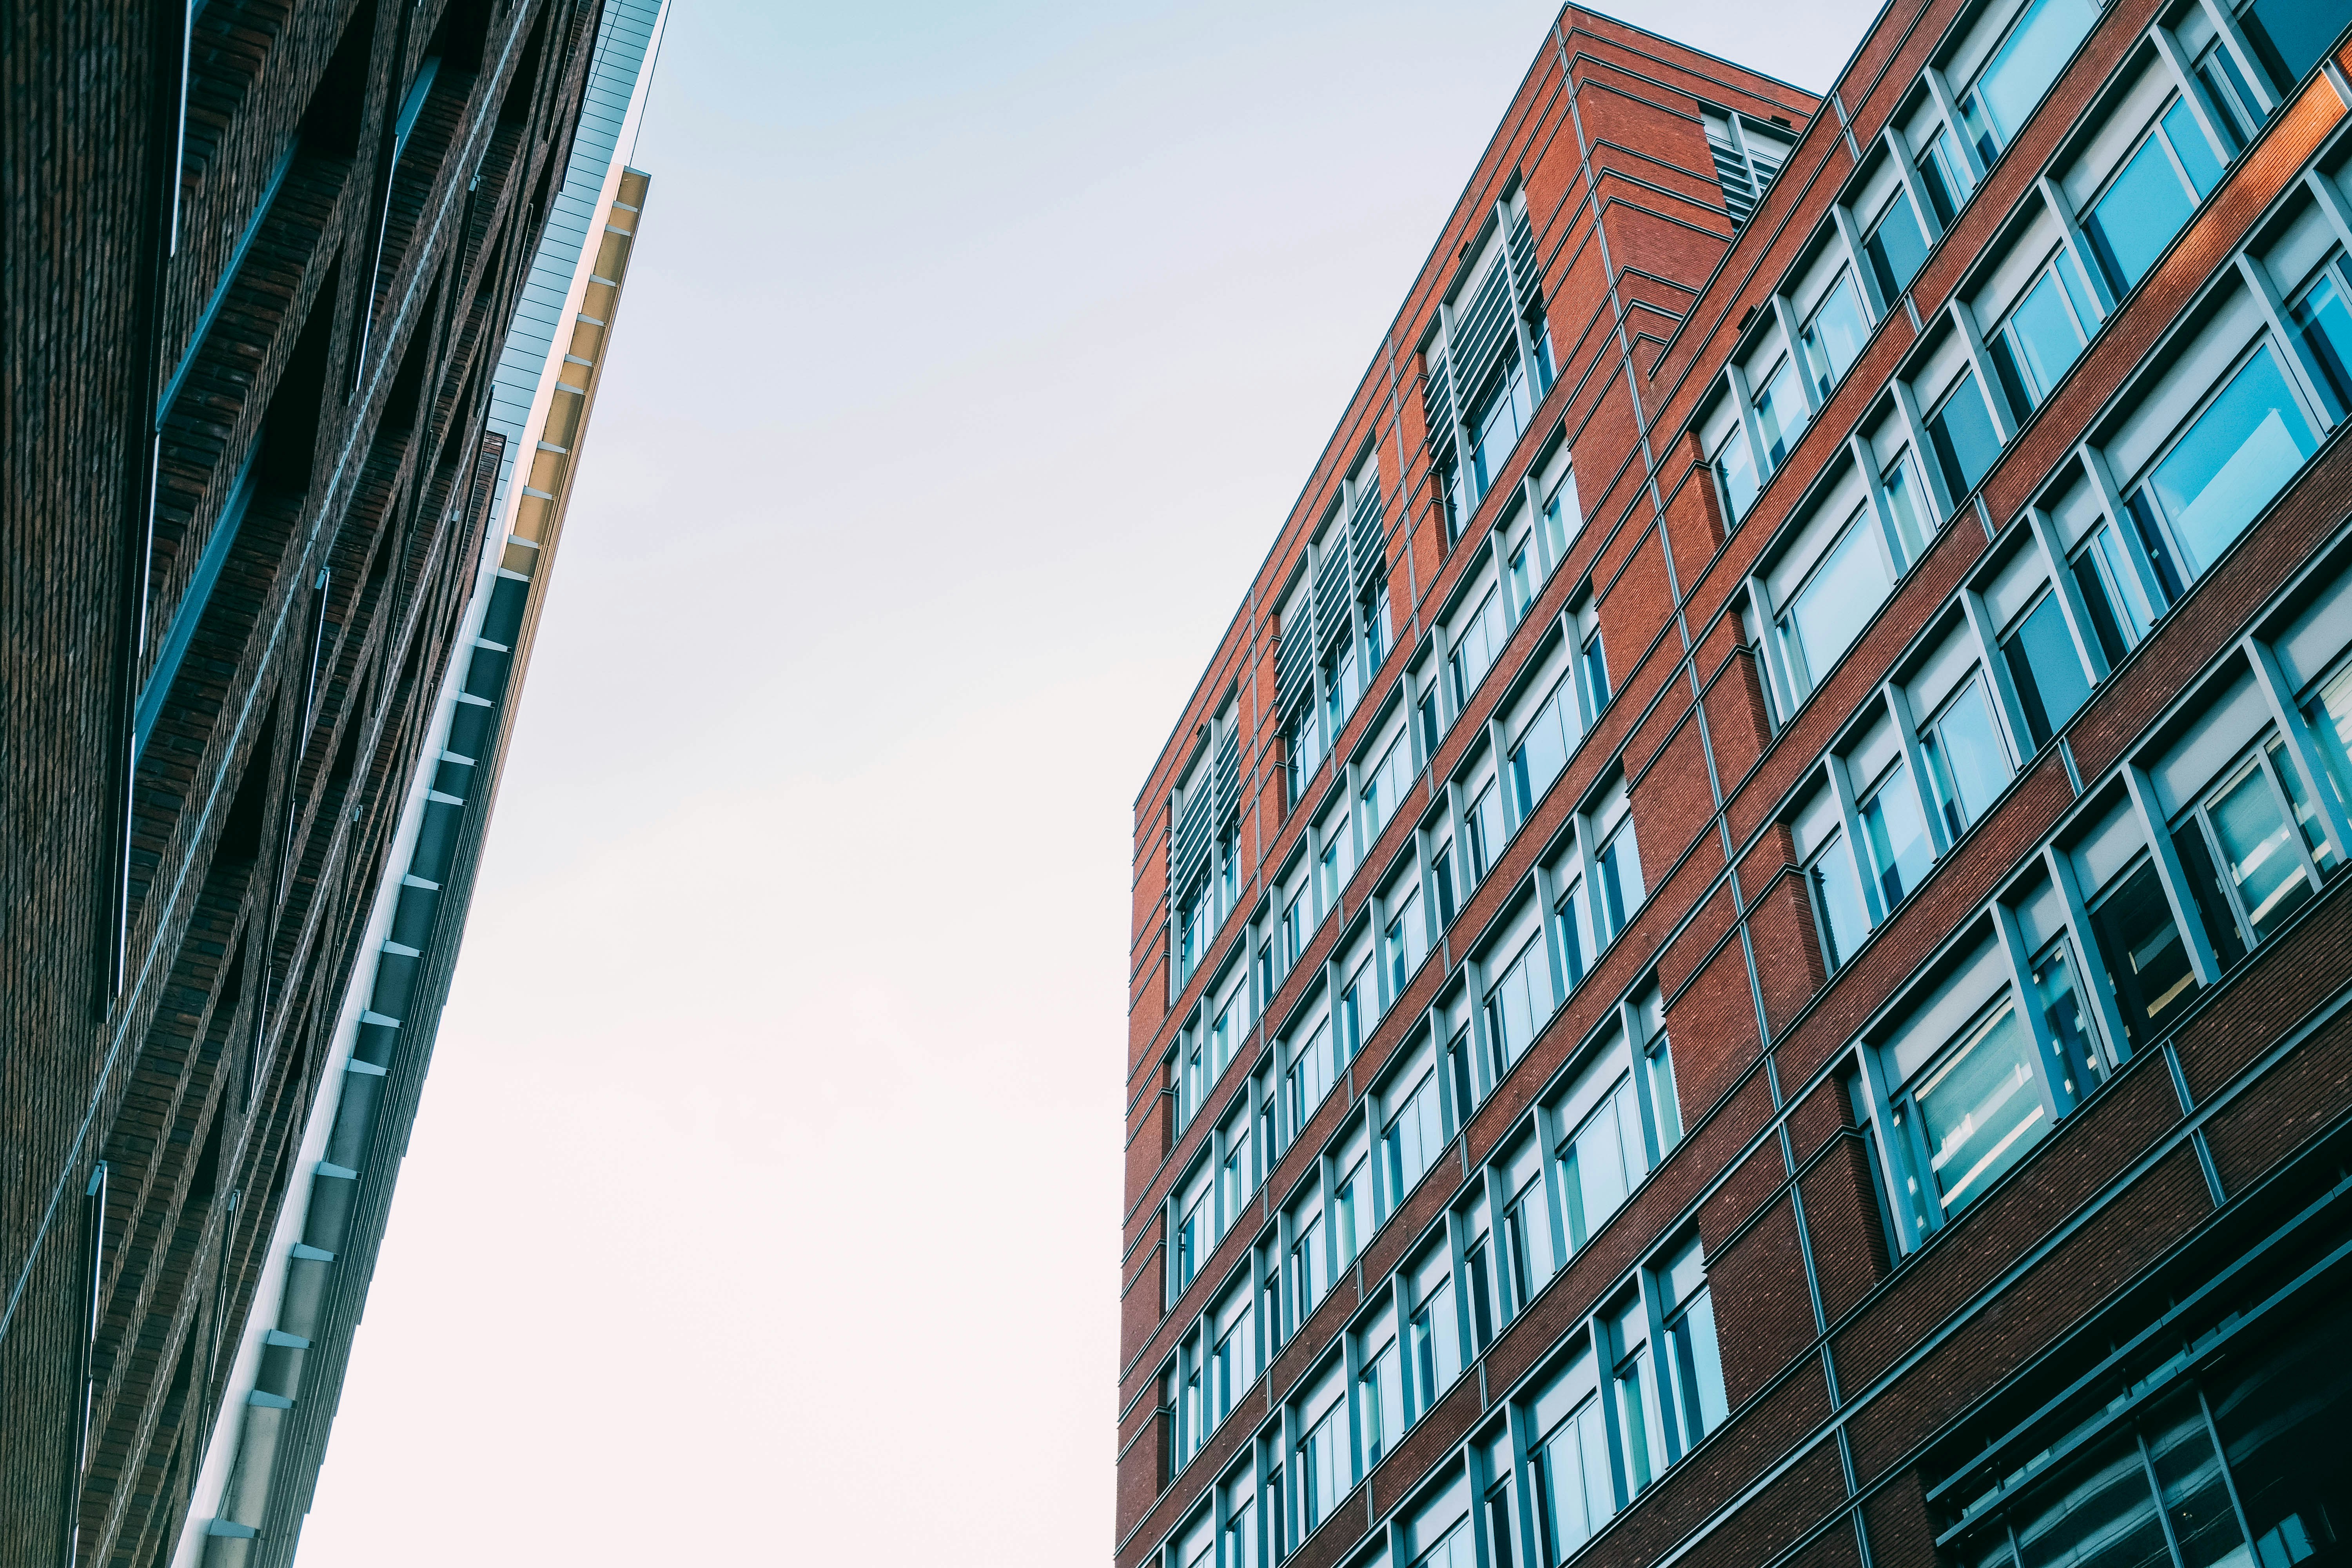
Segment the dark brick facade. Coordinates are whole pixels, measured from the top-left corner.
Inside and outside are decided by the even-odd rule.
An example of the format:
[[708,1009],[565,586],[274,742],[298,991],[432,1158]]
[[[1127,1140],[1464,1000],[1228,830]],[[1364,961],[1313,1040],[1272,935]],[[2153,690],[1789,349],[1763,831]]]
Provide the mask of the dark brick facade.
[[[1842,1066],[1897,999],[2319,558],[2342,571],[2352,458],[2336,437],[2125,658],[1832,974],[1790,827],[1790,813],[1930,626],[2031,526],[2023,513],[2317,157],[2336,155],[2351,93],[2336,61],[2305,74],[1910,568],[1824,680],[1775,713],[1745,588],[2118,76],[2177,5],[2106,6],[1757,498],[1735,522],[1697,437],[1727,365],[1816,243],[1898,110],[1981,6],[1893,0],[1823,100],[1572,6],[1544,42],[1135,804],[1116,1562],[1147,1564],[1268,1435],[1286,1405],[1627,997],[1655,985],[1674,1057],[1684,1138],[1287,1559],[1348,1568],[1372,1556],[1400,1506],[1481,1436],[1597,1308],[1667,1241],[1696,1230],[1722,1342],[1727,1419],[1610,1521],[1591,1562],[1868,1564],[1937,1561],[1970,1447],[1990,1445],[2105,1337],[2126,1337],[2335,1184],[2352,1095],[2341,1009],[2352,972],[2341,871],[2251,958],[2210,984],[2162,1042],[2145,1042],[2017,1170],[1904,1247]],[[1256,1069],[1517,692],[1561,611],[1589,607],[1616,692],[1348,1064],[1343,1082],[1295,1130],[1235,1223],[1171,1304],[1169,1212],[1230,1095],[1179,1130],[1171,1056],[1557,428],[1571,449],[1586,520],[1220,1080]],[[1453,1144],[1389,1214],[1234,1409],[1190,1457],[1172,1453],[1163,1378],[1466,963],[1527,897],[1578,814],[1621,775],[1649,888],[1528,1048],[1454,1129]],[[1449,544],[1420,354],[1498,198],[1524,190],[1559,374],[1489,492]],[[1396,646],[1291,807],[1277,730],[1278,611],[1367,450],[1377,453]],[[1181,982],[1171,977],[1171,803],[1221,712],[1241,738],[1236,913]],[[1701,126],[1702,105],[1791,127],[1779,178],[1735,233]]]
[[[484,425],[493,370],[576,125],[601,9],[596,0],[211,0],[181,41],[187,6],[34,3],[6,14],[0,160],[5,535],[5,923],[0,951],[0,1561],[146,1567],[172,1561],[301,1137],[326,1066],[326,1048],[482,557],[502,447]],[[280,1460],[305,1479],[256,1561],[290,1560],[425,1066],[421,1051],[396,1062],[358,1171],[332,1333],[313,1347],[304,1410]],[[489,795],[472,794],[438,907],[396,934],[419,948],[413,1016],[429,1018],[446,992]]]

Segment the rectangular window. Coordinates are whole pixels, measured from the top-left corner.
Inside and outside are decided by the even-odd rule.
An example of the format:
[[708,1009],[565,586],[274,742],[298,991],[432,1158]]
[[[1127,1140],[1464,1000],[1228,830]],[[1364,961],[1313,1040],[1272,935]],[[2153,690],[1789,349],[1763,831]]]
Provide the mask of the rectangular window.
[[1742,517],[1755,500],[1760,486],[1752,453],[1744,428],[1736,419],[1709,458],[1721,486],[1729,519],[1735,522]]
[[2319,870],[2308,854],[2307,833],[2296,830],[2297,806],[2282,776],[2292,772],[2280,742],[2273,739],[2241,761],[2189,814],[2207,832],[2211,857],[2189,874],[2219,867],[2213,886],[2225,897],[2206,900],[2221,918],[2208,924],[2232,926],[2244,947],[2252,947],[2274,932],[2283,921],[2317,891]]
[[1898,574],[1920,558],[1934,529],[1935,510],[1924,503],[1920,485],[1906,446],[1881,474],[1888,511],[1888,522],[1896,551],[1895,568]]
[[1549,963],[1539,932],[1531,936],[1500,969],[1499,975],[1487,991],[1485,1006],[1488,1037],[1500,1059],[1490,1065],[1496,1079],[1531,1045],[1538,1031],[1549,1021],[1555,1005]]
[[1346,1400],[1336,1397],[1328,1408],[1317,1415],[1299,1440],[1297,1450],[1302,1535],[1310,1534],[1352,1487],[1347,1439]]
[[2100,319],[2072,252],[2062,247],[1987,338],[1988,352],[2013,413],[2021,420],[2046,397],[2097,330]]
[[1376,1466],[1405,1428],[1402,1369],[1396,1338],[1389,1327],[1393,1321],[1384,1314],[1381,1330],[1385,1336],[1377,1346],[1365,1350],[1359,1377],[1360,1418],[1363,1433],[1364,1467],[1367,1472]]
[[1843,967],[1869,936],[1870,924],[1852,853],[1843,832],[1833,832],[1804,868],[1819,918],[1831,971]]
[[2144,1047],[2199,991],[2199,984],[2152,859],[2142,858],[2136,869],[2119,879],[2091,908],[2092,923],[2129,1042],[2135,1049]]
[[1510,1308],[1514,1314],[1524,1310],[1555,1270],[1550,1218],[1544,1189],[1540,1150],[1529,1144],[1519,1156],[1496,1167],[1497,1174],[1513,1184],[1504,1202],[1502,1224],[1512,1289]]
[[1564,766],[1570,752],[1581,738],[1581,725],[1570,678],[1563,673],[1515,740],[1508,760],[1517,814],[1522,822],[1530,815],[1538,800]]
[[2045,745],[2090,696],[2088,678],[2054,591],[2045,591],[2035,604],[2000,639],[2002,654],[2035,747]]
[[1294,1329],[1303,1326],[1328,1290],[1329,1279],[1323,1215],[1318,1195],[1313,1194],[1294,1212],[1290,1252],[1290,1278],[1294,1310],[1292,1323]]
[[1581,664],[1590,711],[1597,717],[1607,705],[1612,692],[1601,633],[1596,626],[1584,638],[1581,650]]
[[1927,254],[1927,240],[1906,191],[1898,190],[1888,206],[1864,237],[1864,250],[1884,299],[1895,301],[1911,280]]
[[1517,349],[1513,347],[1480,397],[1475,401],[1468,425],[1471,437],[1472,507],[1488,491],[1532,416],[1533,409],[1528,383]]
[[1972,491],[1999,455],[2000,441],[1973,374],[1969,371],[1927,419],[1927,431],[1948,493],[1958,501]]
[[1363,1241],[1368,1240],[1371,1230],[1371,1197],[1368,1158],[1359,1153],[1345,1172],[1334,1178],[1331,1205],[1332,1242],[1335,1257],[1335,1270],[1344,1270],[1353,1263]]
[[1663,1434],[1654,1414],[1655,1373],[1650,1348],[1646,1305],[1637,1294],[1603,1321],[1603,1331],[1611,1352],[1610,1395],[1614,1405],[1620,1460],[1628,1492],[1639,1494],[1664,1470],[1668,1460]]
[[2341,420],[2352,405],[2352,312],[2347,310],[2338,275],[2344,259],[2341,250],[2335,252],[2317,275],[2289,302],[2287,311],[2307,353],[2308,361],[2318,373],[2315,379],[2326,395],[2330,417]]
[[1767,473],[1778,470],[1811,416],[1802,392],[1798,367],[1792,359],[1784,357],[1762,379],[1755,396],[1755,415],[1764,448],[1764,468]]
[[1591,1237],[1622,1206],[1633,1187],[1647,1173],[1648,1165],[1632,1078],[1621,1075],[1579,1123],[1564,1131],[1555,1151],[1561,1170],[1570,1253],[1580,1251],[1590,1243]]
[[1885,553],[1865,513],[1856,513],[1801,587],[1795,592],[1779,623],[1791,670],[1801,687],[1800,697],[1811,691],[1856,638],[1894,587]]
[[1870,332],[1859,304],[1851,274],[1842,274],[1802,327],[1801,345],[1808,372],[1821,398],[1826,399],[1858,356]]
[[1490,587],[1476,607],[1464,619],[1458,635],[1451,636],[1448,663],[1456,710],[1467,705],[1507,637],[1501,597]]
[[1493,867],[1509,837],[1503,820],[1501,795],[1495,779],[1489,778],[1474,797],[1465,814],[1469,844],[1471,868],[1475,880],[1482,880]]
[[1389,1099],[1387,1119],[1381,1131],[1381,1152],[1387,1186],[1387,1204],[1391,1213],[1400,1206],[1444,1146],[1437,1075],[1433,1064],[1423,1067],[1408,1086]]
[[1571,990],[1580,983],[1588,968],[1590,955],[1598,950],[1591,922],[1591,910],[1581,876],[1568,875],[1556,900],[1554,912],[1561,949],[1566,984]]
[[1400,996],[1420,967],[1427,951],[1427,935],[1417,887],[1407,887],[1397,902],[1383,931],[1382,949],[1391,998]]
[[2006,997],[1933,1064],[1903,1097],[1915,1109],[1927,1154],[1927,1184],[1941,1212],[1948,1214],[1971,1202],[2044,1137],[2054,1121],[2054,1112],[2033,1058],[2034,1040]]
[[1255,1189],[1255,1171],[1252,1155],[1252,1118],[1246,1099],[1227,1121],[1220,1134],[1221,1152],[1218,1170],[1220,1232],[1227,1231],[1244,1216],[1246,1201]]
[[1413,1380],[1412,1403],[1414,1418],[1425,1413],[1459,1375],[1463,1366],[1453,1287],[1446,1253],[1442,1247],[1432,1251],[1412,1270],[1412,1311],[1407,1330]]
[[2006,752],[1999,739],[1980,674],[1971,674],[1933,719],[1920,728],[1920,744],[1948,836],[1957,840],[1986,810],[2011,777]]
[[2016,132],[2101,15],[2095,0],[2032,0],[1975,82],[1960,98],[1960,109],[1979,157],[1989,166]]
[[2185,101],[2176,98],[2083,216],[2082,226],[2095,258],[2117,296],[2127,293],[2179,233],[2200,201],[2220,181],[2220,164]]
[[1666,1353],[1664,1359],[1670,1391],[1668,1397],[1681,1428],[1682,1447],[1686,1450],[1726,1420],[1727,1407],[1716,1329],[1699,1238],[1696,1236],[1657,1273]]
[[2201,576],[2299,468],[2317,446],[2308,423],[2266,343],[2261,345],[2125,498],[2152,556],[2160,555],[2182,583]]
[[1939,227],[1947,230],[1975,184],[1973,174],[1961,154],[1948,128],[1938,127],[1920,150],[1916,167]]
[[1601,895],[1596,912],[1601,917],[1604,931],[1603,944],[1623,930],[1633,911],[1638,908],[1645,893],[1633,826],[1629,819],[1602,844],[1595,858]]
[[1860,804],[1859,813],[1885,909],[1891,911],[1923,879],[1932,867],[1933,848],[1906,763],[1897,761]]
[[1329,1090],[1337,1074],[1333,1038],[1328,1019],[1318,1021],[1305,1044],[1295,1055],[1290,1068],[1292,1129],[1302,1128]]
[[1443,931],[1451,925],[1457,909],[1454,842],[1453,837],[1449,835],[1440,840],[1431,853],[1431,875],[1439,930]]
[[1530,1413],[1529,1469],[1544,1568],[1556,1568],[1584,1544],[1616,1511],[1616,1494],[1609,1452],[1607,1430],[1591,1353],[1584,1349],[1535,1397]]
[[1360,797],[1363,812],[1364,835],[1368,846],[1375,840],[1408,793],[1414,772],[1408,737],[1399,729],[1380,757],[1364,773]]
[[2137,565],[2128,553],[2130,548],[2112,522],[2103,519],[2091,530],[2072,560],[2071,570],[2083,595],[2094,631],[2111,667],[2121,662],[2147,635],[2159,611],[2150,598]]

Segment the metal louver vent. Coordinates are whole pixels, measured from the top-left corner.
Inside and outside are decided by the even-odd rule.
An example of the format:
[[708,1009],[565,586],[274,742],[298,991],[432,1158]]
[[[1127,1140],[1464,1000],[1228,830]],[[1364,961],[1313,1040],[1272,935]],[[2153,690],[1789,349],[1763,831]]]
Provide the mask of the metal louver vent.
[[1296,624],[1286,623],[1281,626],[1276,647],[1276,713],[1285,724],[1308,692],[1314,658],[1311,613],[1296,617]]
[[1536,254],[1530,224],[1525,211],[1512,213],[1507,230],[1509,263],[1522,311],[1533,309],[1540,300],[1540,292]]
[[1455,318],[1454,358],[1461,386],[1471,394],[1473,403],[1507,349],[1516,343],[1509,282],[1505,266],[1492,267],[1465,310]]
[[1327,648],[1345,636],[1349,626],[1349,582],[1344,541],[1334,538],[1334,545],[1342,547],[1324,549],[1318,569],[1315,596],[1315,612],[1318,650]]
[[1754,212],[1758,193],[1751,182],[1747,163],[1738,148],[1731,143],[1727,132],[1719,132],[1711,117],[1706,124],[1709,143],[1728,215],[1735,226],[1744,226]]
[[1212,828],[1211,790],[1196,786],[1186,794],[1176,826],[1171,856],[1171,879],[1173,904],[1181,910],[1189,900],[1190,896],[1206,876]]
[[1384,534],[1381,514],[1381,500],[1376,481],[1360,489],[1349,523],[1349,549],[1354,562],[1354,582],[1360,588],[1385,570]]
[[1214,798],[1212,825],[1213,837],[1222,835],[1240,816],[1240,750],[1237,727],[1228,725],[1218,746],[1213,777]]
[[1427,439],[1433,460],[1451,453],[1454,443],[1454,417],[1445,359],[1442,354],[1429,356],[1423,388]]

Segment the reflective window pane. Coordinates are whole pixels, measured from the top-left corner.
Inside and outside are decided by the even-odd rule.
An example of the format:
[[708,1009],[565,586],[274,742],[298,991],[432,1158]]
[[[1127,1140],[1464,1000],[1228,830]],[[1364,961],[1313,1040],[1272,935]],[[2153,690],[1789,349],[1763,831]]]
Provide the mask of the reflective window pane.
[[1917,798],[1909,780],[1906,764],[1897,763],[1876,792],[1863,805],[1861,813],[1885,906],[1891,910],[1927,874],[1932,865],[1932,848]]
[[2015,134],[2101,13],[2093,0],[2032,0],[1968,97],[1980,153],[1987,163]]
[[2054,593],[2048,593],[2002,644],[2003,655],[2036,748],[2045,744],[2091,694],[2088,679]]
[[2092,911],[2095,931],[2130,1044],[2144,1047],[2154,1032],[2167,1026],[2177,1009],[2198,994],[2199,985],[2153,863],[2145,861]]
[[2155,498],[2192,575],[2201,575],[2297,470],[2315,447],[2311,431],[2267,345],[2258,350],[2151,472],[2145,489]]
[[1940,1201],[1948,1212],[1973,1199],[2041,1140],[2053,1123],[2053,1116],[2032,1062],[2032,1040],[2011,1005],[2005,1005],[1917,1089],[1916,1098],[1928,1146],[1930,1169]]
[[2208,812],[2224,867],[2255,940],[2262,940],[2315,891],[2297,844],[2297,836],[2287,821],[2266,771],[2255,765],[2209,804]]
[[1908,284],[1927,253],[1927,241],[1906,192],[1898,191],[1891,205],[1864,239],[1864,251],[1884,298],[1893,301]]
[[2152,134],[2125,164],[2121,172],[2084,217],[2083,226],[2096,258],[2118,296],[2129,290],[2180,229],[2196,205],[2164,148]]
[[1783,359],[1755,395],[1755,410],[1759,428],[1765,448],[1765,467],[1768,471],[1778,469],[1810,416],[1799,379],[1797,367],[1792,359]]
[[1956,500],[1971,492],[2000,452],[2000,439],[1972,372],[1963,376],[1951,395],[1927,418],[1927,431],[1948,490]]
[[1829,950],[1830,967],[1834,970],[1848,962],[1869,934],[1869,922],[1854,866],[1843,835],[1834,836],[1809,867],[1809,877]]
[[1823,677],[1856,637],[1892,589],[1885,561],[1868,529],[1858,522],[1852,524],[1795,596],[1782,625],[1798,658],[1793,662],[1807,691]]
[[1802,342],[1809,368],[1818,391],[1824,398],[1832,390],[1860,353],[1869,332],[1857,300],[1851,275],[1842,277],[1825,297],[1804,329]]
[[2006,753],[2000,743],[1979,679],[1971,679],[1930,724],[1922,739],[1947,829],[1956,838],[1983,814],[2011,777]]

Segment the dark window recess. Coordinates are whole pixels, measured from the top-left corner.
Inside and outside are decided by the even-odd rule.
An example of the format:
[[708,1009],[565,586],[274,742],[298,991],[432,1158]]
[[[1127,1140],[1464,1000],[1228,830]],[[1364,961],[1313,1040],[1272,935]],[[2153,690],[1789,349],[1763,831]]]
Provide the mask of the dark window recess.
[[321,281],[281,380],[273,394],[262,430],[256,478],[261,487],[282,493],[301,494],[309,489],[318,447],[341,289],[341,268],[340,257]]
[[349,158],[357,155],[367,93],[369,64],[375,28],[376,0],[362,0],[348,23],[306,109],[299,133],[302,146],[335,157]]
[[520,126],[528,123],[537,98],[536,86],[541,71],[551,15],[555,7],[543,6],[515,68],[501,92],[498,121],[501,126]]
[[2200,918],[2223,968],[2231,967],[2246,956],[2246,951],[2199,825],[2193,817],[2174,832],[2173,841]]

